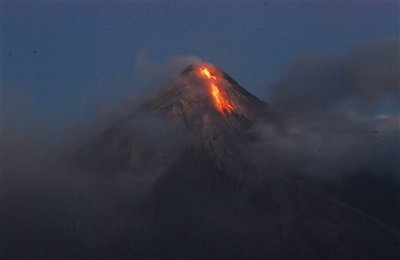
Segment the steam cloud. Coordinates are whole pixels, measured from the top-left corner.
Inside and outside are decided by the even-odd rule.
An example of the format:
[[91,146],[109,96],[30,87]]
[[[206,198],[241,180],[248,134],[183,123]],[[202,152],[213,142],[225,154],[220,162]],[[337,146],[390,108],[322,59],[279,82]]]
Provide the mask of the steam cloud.
[[151,89],[158,88],[162,85],[168,80],[172,77],[177,75],[190,65],[193,64],[198,64],[202,62],[201,58],[194,55],[180,56],[175,57],[171,59],[166,62],[161,64],[157,62],[152,60],[146,53],[140,53],[135,60],[135,68],[137,76],[140,78],[144,85]]

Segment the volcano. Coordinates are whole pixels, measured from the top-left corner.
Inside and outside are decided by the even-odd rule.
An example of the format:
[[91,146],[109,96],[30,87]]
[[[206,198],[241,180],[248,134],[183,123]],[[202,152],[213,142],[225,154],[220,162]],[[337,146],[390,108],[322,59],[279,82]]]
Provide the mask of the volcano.
[[[130,231],[116,241],[113,249],[118,251],[121,257],[133,258],[204,259],[259,259],[394,259],[399,256],[399,245],[396,233],[361,212],[334,199],[318,188],[284,173],[280,176],[273,176],[248,160],[246,153],[253,139],[250,129],[268,116],[268,105],[247,91],[221,69],[210,64],[197,64],[190,66],[147,99],[137,111],[104,132],[73,156],[80,166],[96,172],[127,172],[134,175],[147,170],[152,165],[159,165],[159,173],[152,183],[150,192],[144,201],[145,215],[142,229]],[[147,144],[130,126],[133,119],[138,120],[137,113],[143,113],[171,125],[178,134],[189,138],[172,153]],[[136,163],[140,158],[146,161],[145,165]]]
[[[210,162],[209,168],[206,172],[210,172],[211,167],[219,172],[209,177],[223,179],[226,185],[232,188],[240,186],[244,181],[247,165],[244,161],[240,147],[248,138],[246,131],[261,118],[267,107],[265,103],[247,91],[222,70],[211,65],[204,64],[196,66],[190,66],[178,77],[165,86],[145,103],[143,107],[152,115],[165,119],[171,122],[181,131],[190,133],[194,138],[194,142],[188,150],[181,155],[182,165],[177,168],[186,167],[192,169],[197,168],[188,165],[184,166],[187,162],[195,161]],[[216,182],[210,179],[210,183],[206,182],[206,186],[212,186]],[[200,157],[195,160],[187,160],[187,156]],[[204,178],[207,174],[199,173],[199,177]],[[201,169],[205,169],[206,163]]]
[[[154,157],[163,157],[160,153],[160,148],[152,147],[143,142],[143,138],[137,134],[135,129],[131,127],[133,121],[141,120],[144,114],[172,125],[178,132],[191,137],[192,141],[184,152],[175,156],[178,157],[189,152],[210,156],[211,160],[217,169],[225,172],[229,172],[229,176],[224,173],[226,180],[234,186],[240,185],[244,177],[242,168],[247,166],[242,165],[243,157],[240,146],[253,136],[247,131],[262,118],[268,106],[263,102],[242,87],[221,69],[209,64],[188,66],[183,72],[152,95],[142,104],[140,108],[127,117],[122,119],[102,133],[94,140],[78,151],[74,158],[82,167],[96,172],[103,172],[107,173],[135,169],[139,166],[134,162],[144,157],[150,159]],[[167,156],[169,160],[174,156]]]

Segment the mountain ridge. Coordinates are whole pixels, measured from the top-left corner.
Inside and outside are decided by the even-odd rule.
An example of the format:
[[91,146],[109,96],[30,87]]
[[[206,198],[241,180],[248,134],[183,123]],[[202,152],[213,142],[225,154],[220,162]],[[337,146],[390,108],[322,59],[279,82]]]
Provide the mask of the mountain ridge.
[[[142,106],[142,111],[151,116],[172,124],[180,136],[190,135],[190,141],[183,144],[183,149],[169,157],[151,187],[150,195],[145,202],[150,209],[146,219],[149,230],[145,232],[146,241],[132,233],[132,239],[143,245],[141,249],[120,249],[125,255],[140,255],[149,258],[231,258],[316,259],[365,259],[394,258],[399,256],[399,243],[395,233],[389,231],[379,223],[365,216],[353,208],[344,205],[317,189],[282,173],[282,176],[272,175],[248,161],[244,152],[248,148],[247,131],[265,117],[266,104],[248,92],[221,70],[208,64],[201,64],[190,66],[151,96]],[[140,147],[140,136],[135,139],[128,139],[117,129],[110,132],[108,138],[94,141],[101,144],[92,149],[100,159],[90,159],[95,162],[114,157],[113,166],[132,165],[126,169],[132,174],[138,174],[132,155],[132,149],[152,149],[147,146]],[[147,164],[157,163],[151,156]],[[109,154],[110,147],[115,150]]]

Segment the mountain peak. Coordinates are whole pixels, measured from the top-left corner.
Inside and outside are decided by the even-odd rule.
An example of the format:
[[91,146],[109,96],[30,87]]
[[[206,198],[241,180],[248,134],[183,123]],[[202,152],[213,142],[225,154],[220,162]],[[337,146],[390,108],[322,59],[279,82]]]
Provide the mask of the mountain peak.
[[[139,115],[143,112],[173,125],[179,134],[184,133],[190,135],[190,144],[187,148],[188,157],[202,157],[212,158],[213,167],[234,176],[229,179],[242,179],[239,173],[243,167],[247,167],[242,159],[241,144],[248,137],[247,130],[261,118],[267,105],[242,87],[220,68],[206,63],[189,66],[180,74],[159,89],[143,103],[143,111],[137,111],[131,116],[120,121],[104,133],[100,135],[84,149],[80,149],[76,156],[80,164],[93,168],[91,162],[102,166],[94,168],[109,171],[108,169],[129,169],[136,159],[132,157],[132,149],[139,149],[141,141],[136,139],[132,130],[132,126],[135,115]],[[186,153],[182,160],[186,160]]]
[[165,118],[173,121],[178,128],[188,130],[195,133],[200,134],[205,130],[215,127],[233,133],[241,133],[255,122],[260,116],[267,105],[242,87],[226,73],[221,69],[213,65],[204,62],[203,64],[191,65],[184,70],[180,75],[173,79],[152,96],[145,104],[144,107],[157,117]]
[[242,87],[221,69],[211,64],[204,63],[188,66],[182,73],[156,92],[144,105],[145,109],[155,116],[172,122],[178,129],[191,134],[198,140],[193,143],[192,150],[196,154],[207,154],[215,164],[215,167],[228,174],[227,179],[240,184],[243,179],[242,169],[248,165],[244,162],[240,144],[246,135],[246,131],[261,118],[267,105]]

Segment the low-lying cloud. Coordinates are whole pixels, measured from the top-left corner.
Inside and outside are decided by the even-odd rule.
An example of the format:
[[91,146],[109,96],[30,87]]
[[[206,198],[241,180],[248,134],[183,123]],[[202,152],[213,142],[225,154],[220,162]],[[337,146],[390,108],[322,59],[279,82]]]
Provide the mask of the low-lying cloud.
[[[68,258],[79,256],[83,258],[107,258],[104,252],[111,252],[107,246],[130,233],[140,238],[142,233],[136,231],[146,228],[143,201],[149,193],[153,183],[178,153],[183,136],[178,136],[164,123],[140,114],[131,114],[131,107],[140,107],[135,103],[116,110],[115,120],[107,120],[122,134],[113,135],[103,144],[107,149],[102,159],[118,158],[118,151],[127,139],[135,141],[134,150],[130,150],[130,160],[125,168],[113,168],[105,175],[76,165],[65,159],[73,150],[97,141],[92,138],[107,128],[103,122],[91,127],[85,126],[85,135],[76,136],[72,133],[59,145],[50,147],[35,137],[19,133],[18,114],[7,110],[7,127],[2,126],[1,152],[2,164],[1,187],[0,191],[3,214],[0,224],[2,232],[1,258],[25,258],[32,255],[42,258],[58,256]],[[249,154],[255,164],[261,165],[267,170],[265,174],[285,172],[327,178],[340,178],[367,168],[379,174],[396,173],[399,165],[399,76],[399,51],[397,38],[366,45],[355,50],[343,60],[334,60],[318,55],[305,56],[292,65],[283,80],[274,85],[271,97],[271,112],[278,123],[260,123],[251,130],[263,139],[251,147]],[[196,56],[180,57],[162,65],[149,61],[145,56],[139,56],[135,64],[137,73],[148,86],[158,86],[190,64],[202,61]],[[129,117],[130,123],[119,128],[118,120]],[[103,164],[98,161],[90,161],[98,166]]]

